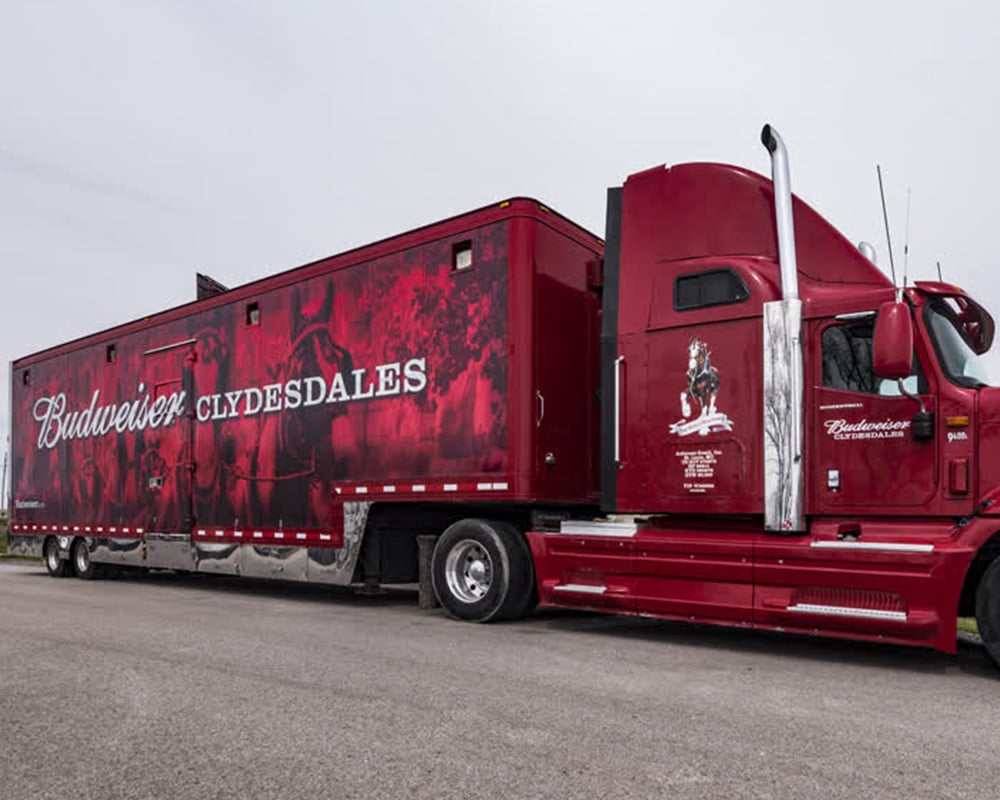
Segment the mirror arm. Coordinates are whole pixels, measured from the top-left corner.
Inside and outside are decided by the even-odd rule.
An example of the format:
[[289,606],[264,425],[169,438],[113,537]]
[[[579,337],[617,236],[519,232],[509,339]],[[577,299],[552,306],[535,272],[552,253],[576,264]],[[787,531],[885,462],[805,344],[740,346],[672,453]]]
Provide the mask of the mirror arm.
[[909,393],[905,388],[904,383],[904,379],[897,379],[897,384],[901,395],[917,402],[920,407],[920,413],[926,413],[926,409],[923,402],[922,398],[917,395]]

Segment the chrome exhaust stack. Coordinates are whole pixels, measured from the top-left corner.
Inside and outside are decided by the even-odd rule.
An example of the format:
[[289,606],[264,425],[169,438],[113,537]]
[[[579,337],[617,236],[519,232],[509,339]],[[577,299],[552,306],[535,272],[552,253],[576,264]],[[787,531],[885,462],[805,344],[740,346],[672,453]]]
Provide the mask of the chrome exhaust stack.
[[770,125],[764,125],[761,134],[761,140],[771,157],[778,248],[782,294],[782,298],[788,300],[799,300],[798,279],[789,166],[787,150],[781,137]]
[[802,305],[799,294],[792,198],[788,154],[780,134],[769,125],[765,125],[760,137],[771,158],[782,299],[764,304],[763,408],[764,412],[764,510],[766,530],[783,533],[801,532],[805,530],[804,499],[804,457],[803,450],[804,428],[804,362],[801,338]]

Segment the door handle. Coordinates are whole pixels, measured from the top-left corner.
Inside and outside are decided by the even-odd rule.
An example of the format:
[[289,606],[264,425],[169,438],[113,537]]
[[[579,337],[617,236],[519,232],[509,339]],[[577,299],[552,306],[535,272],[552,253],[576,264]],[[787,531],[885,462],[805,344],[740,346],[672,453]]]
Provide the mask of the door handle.
[[621,454],[620,430],[621,420],[621,368],[625,361],[625,356],[618,356],[614,362],[614,460],[616,465],[622,467]]
[[539,403],[539,410],[536,422],[536,427],[540,428],[545,415],[545,402],[542,393],[538,390],[536,390],[536,396]]

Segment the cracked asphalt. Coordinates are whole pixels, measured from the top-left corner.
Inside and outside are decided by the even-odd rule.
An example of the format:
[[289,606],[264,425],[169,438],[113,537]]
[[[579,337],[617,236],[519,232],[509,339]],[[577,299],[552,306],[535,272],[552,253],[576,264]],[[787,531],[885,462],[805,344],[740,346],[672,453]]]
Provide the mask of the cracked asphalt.
[[49,579],[40,563],[0,561],[0,799],[45,798],[585,798],[995,798],[1000,795],[1000,673],[975,645],[963,644],[957,658],[927,651],[571,613],[542,612],[523,622],[485,626],[453,622],[440,611],[418,611],[415,593],[398,591],[371,598],[328,588],[158,573],[91,582]]

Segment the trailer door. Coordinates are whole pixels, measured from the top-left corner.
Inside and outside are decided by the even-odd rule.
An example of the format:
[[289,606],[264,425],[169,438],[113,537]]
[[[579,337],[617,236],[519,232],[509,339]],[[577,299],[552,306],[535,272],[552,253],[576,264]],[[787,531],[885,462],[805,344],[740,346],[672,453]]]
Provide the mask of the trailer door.
[[150,425],[137,440],[137,457],[139,476],[139,490],[146,497],[144,502],[148,528],[154,532],[190,534],[193,521],[193,439],[194,433],[192,369],[195,357],[193,338],[145,350],[142,374],[151,398],[150,408],[157,410],[157,418],[162,424]]

